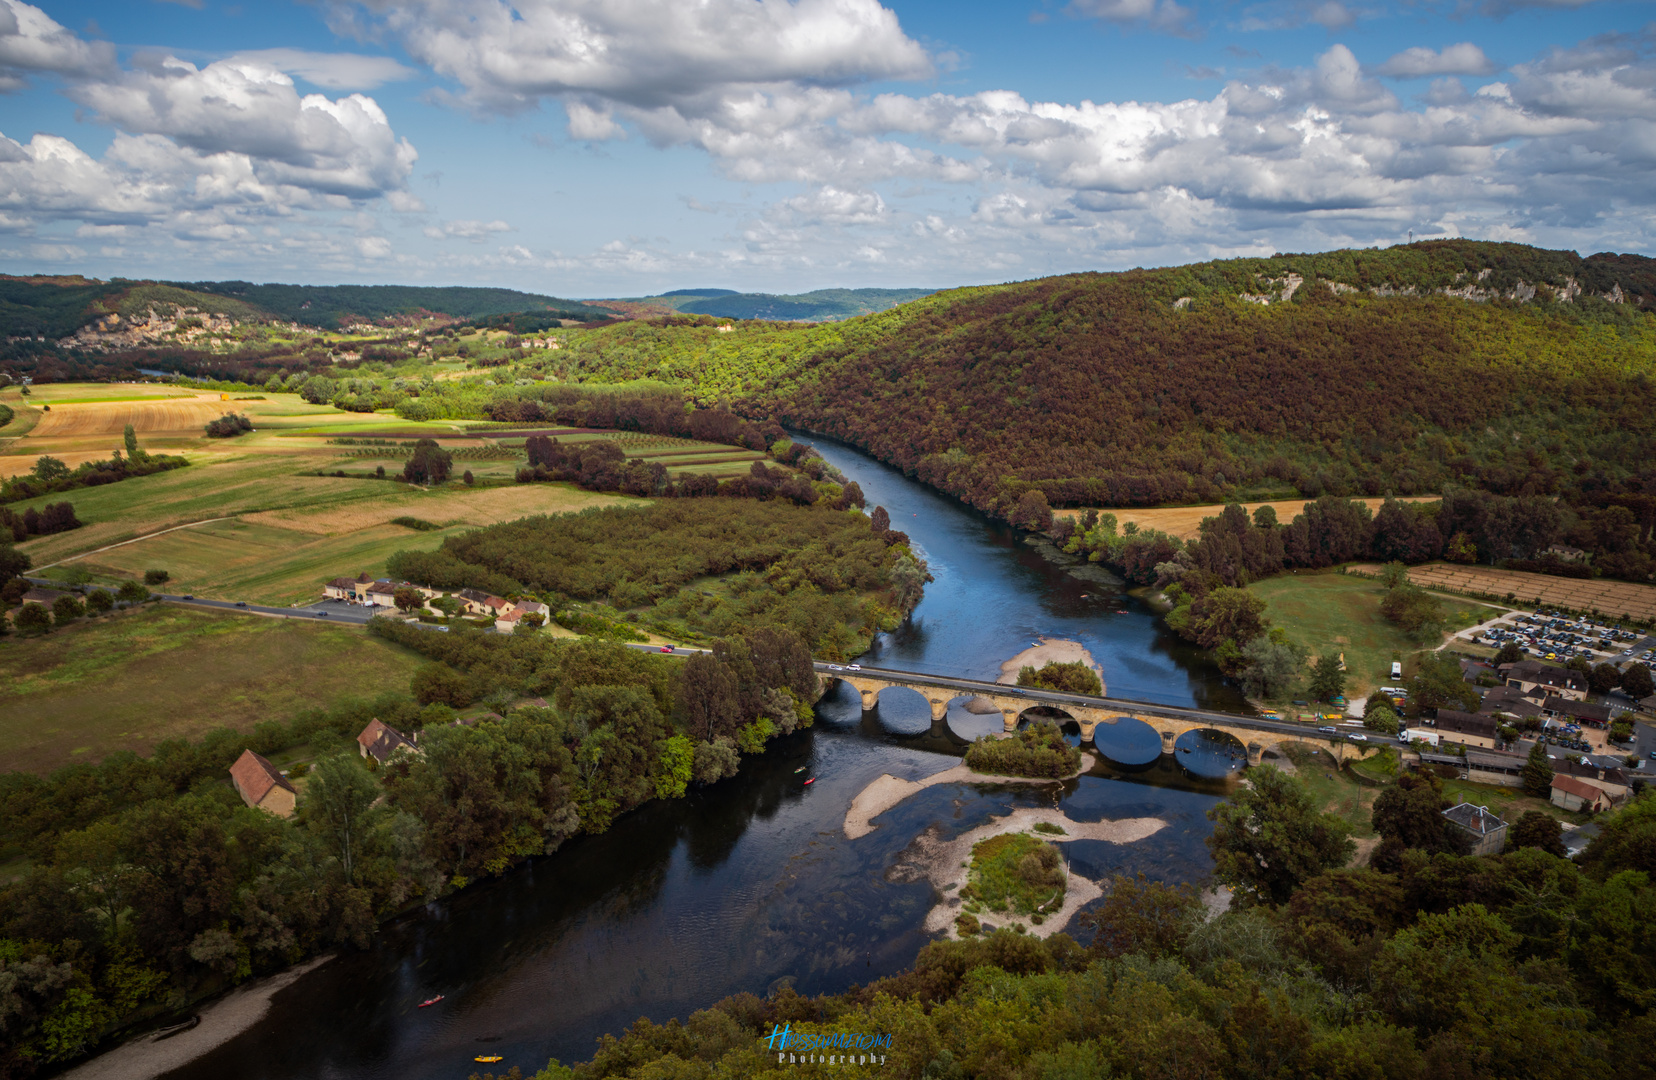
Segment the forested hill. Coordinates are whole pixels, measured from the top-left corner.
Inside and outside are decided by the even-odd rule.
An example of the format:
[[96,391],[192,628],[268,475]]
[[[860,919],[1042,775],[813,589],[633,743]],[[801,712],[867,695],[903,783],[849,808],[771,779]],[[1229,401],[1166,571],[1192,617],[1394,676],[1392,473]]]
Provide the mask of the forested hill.
[[708,288],[690,288],[625,302],[630,307],[645,309],[652,307],[721,318],[816,322],[835,321],[877,312],[933,294],[936,290],[920,288],[891,289],[875,288],[849,289],[823,289],[801,294],[783,295],[760,293],[741,293],[726,289]]
[[245,321],[282,321],[332,329],[354,320],[376,321],[431,312],[469,321],[504,313],[530,312],[585,321],[613,318],[613,313],[578,302],[501,288],[342,285],[338,286],[258,285],[239,281],[175,283],[121,279],[102,281],[80,277],[15,277],[0,275],[0,337],[41,336],[55,341],[112,314],[141,319],[153,309],[163,314],[186,308]]
[[745,324],[728,333],[672,320],[639,321],[577,335],[567,359],[570,377],[605,380],[646,375],[681,381],[703,399],[729,398],[742,408],[851,442],[991,513],[1003,514],[1031,487],[1055,505],[1208,502],[1254,494],[1365,494],[1433,492],[1452,482],[1508,493],[1553,491],[1568,483],[1656,481],[1656,261],[1636,256],[1580,256],[1507,244],[1447,240],[1390,249],[1219,261],[1164,269],[1080,274],[940,293],[881,313],[822,327]]

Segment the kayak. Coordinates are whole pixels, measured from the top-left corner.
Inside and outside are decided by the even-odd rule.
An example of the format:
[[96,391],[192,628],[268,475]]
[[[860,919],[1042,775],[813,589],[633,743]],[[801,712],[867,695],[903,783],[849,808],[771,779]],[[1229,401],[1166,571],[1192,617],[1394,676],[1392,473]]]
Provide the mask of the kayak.
[[814,783],[815,777],[808,779],[804,781],[802,786],[807,786]]
[[474,1062],[485,1063],[495,1063],[503,1060],[503,1056],[499,1055],[489,1055],[487,1056],[478,1056],[474,1057]]
[[444,999],[444,995],[440,994],[418,1004],[420,1008],[425,1008],[436,1004]]
[[803,766],[793,770],[796,774],[804,771],[808,767]]

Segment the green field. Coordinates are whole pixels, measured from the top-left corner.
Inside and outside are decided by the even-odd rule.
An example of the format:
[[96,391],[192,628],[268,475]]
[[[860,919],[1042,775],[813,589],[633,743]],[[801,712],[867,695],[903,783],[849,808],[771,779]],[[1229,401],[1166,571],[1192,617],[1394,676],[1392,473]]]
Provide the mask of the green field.
[[[1390,664],[1394,659],[1403,661],[1405,677],[1413,675],[1413,657],[1423,648],[1382,616],[1379,607],[1385,591],[1377,580],[1330,572],[1289,572],[1248,586],[1249,590],[1267,602],[1267,615],[1274,626],[1283,628],[1292,640],[1306,647],[1314,658],[1330,651],[1344,653],[1348,674],[1347,697],[1361,697],[1390,682]],[[1499,615],[1499,610],[1462,598],[1442,597],[1446,630],[1458,630]],[[1291,696],[1304,696],[1298,689]]]
[[0,769],[45,772],[73,761],[97,761],[117,749],[146,753],[162,738],[199,736],[219,726],[247,730],[260,721],[286,718],[302,708],[327,706],[349,696],[369,697],[390,690],[405,690],[420,657],[352,628],[153,605],[130,612],[81,622],[36,639],[10,638],[0,653]]

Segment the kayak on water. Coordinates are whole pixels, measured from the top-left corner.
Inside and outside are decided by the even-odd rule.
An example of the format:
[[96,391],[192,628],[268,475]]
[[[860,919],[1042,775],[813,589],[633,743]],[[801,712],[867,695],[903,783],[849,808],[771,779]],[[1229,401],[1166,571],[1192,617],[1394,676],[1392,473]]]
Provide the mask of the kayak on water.
[[495,1063],[503,1060],[503,1056],[499,1055],[488,1055],[486,1056],[478,1056],[474,1057],[474,1062],[485,1063]]
[[797,768],[793,771],[797,774],[806,770],[806,765],[801,767]]
[[443,1000],[445,995],[440,994],[420,1003],[418,1007],[423,1008],[431,1006]]
[[813,777],[804,781],[802,786],[810,785],[810,784],[814,783],[815,778]]

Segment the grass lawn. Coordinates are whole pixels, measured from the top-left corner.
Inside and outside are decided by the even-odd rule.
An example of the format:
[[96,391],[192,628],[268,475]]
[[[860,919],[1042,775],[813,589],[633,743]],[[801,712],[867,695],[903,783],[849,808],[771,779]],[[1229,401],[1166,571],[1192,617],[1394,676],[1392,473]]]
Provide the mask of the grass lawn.
[[[1405,677],[1413,675],[1413,658],[1423,648],[1382,616],[1379,609],[1385,591],[1375,579],[1329,572],[1290,572],[1248,586],[1250,591],[1267,602],[1267,617],[1315,657],[1330,651],[1344,653],[1348,674],[1347,697],[1363,697],[1381,685],[1390,685],[1390,664],[1394,659],[1403,661]],[[1496,616],[1499,611],[1468,599],[1442,598],[1447,630],[1458,630]],[[1297,689],[1291,697],[1304,696]]]
[[0,652],[0,769],[45,772],[73,761],[95,761],[118,749],[146,753],[161,739],[198,736],[221,726],[249,731],[256,722],[287,717],[304,708],[330,705],[347,696],[370,696],[387,689],[405,689],[421,657],[352,628],[151,605],[138,610],[81,622],[37,639],[9,638]]
[[1303,783],[1315,804],[1346,822],[1355,838],[1364,839],[1376,836],[1370,824],[1373,802],[1382,789],[1366,787],[1342,771],[1327,751],[1301,744],[1291,748],[1290,758],[1294,763],[1298,779]]
[[960,892],[968,911],[981,907],[992,911],[1031,915],[1039,905],[1049,912],[1061,904],[1065,889],[1060,857],[1051,844],[1026,834],[1007,833],[980,841],[974,844],[968,885]]

